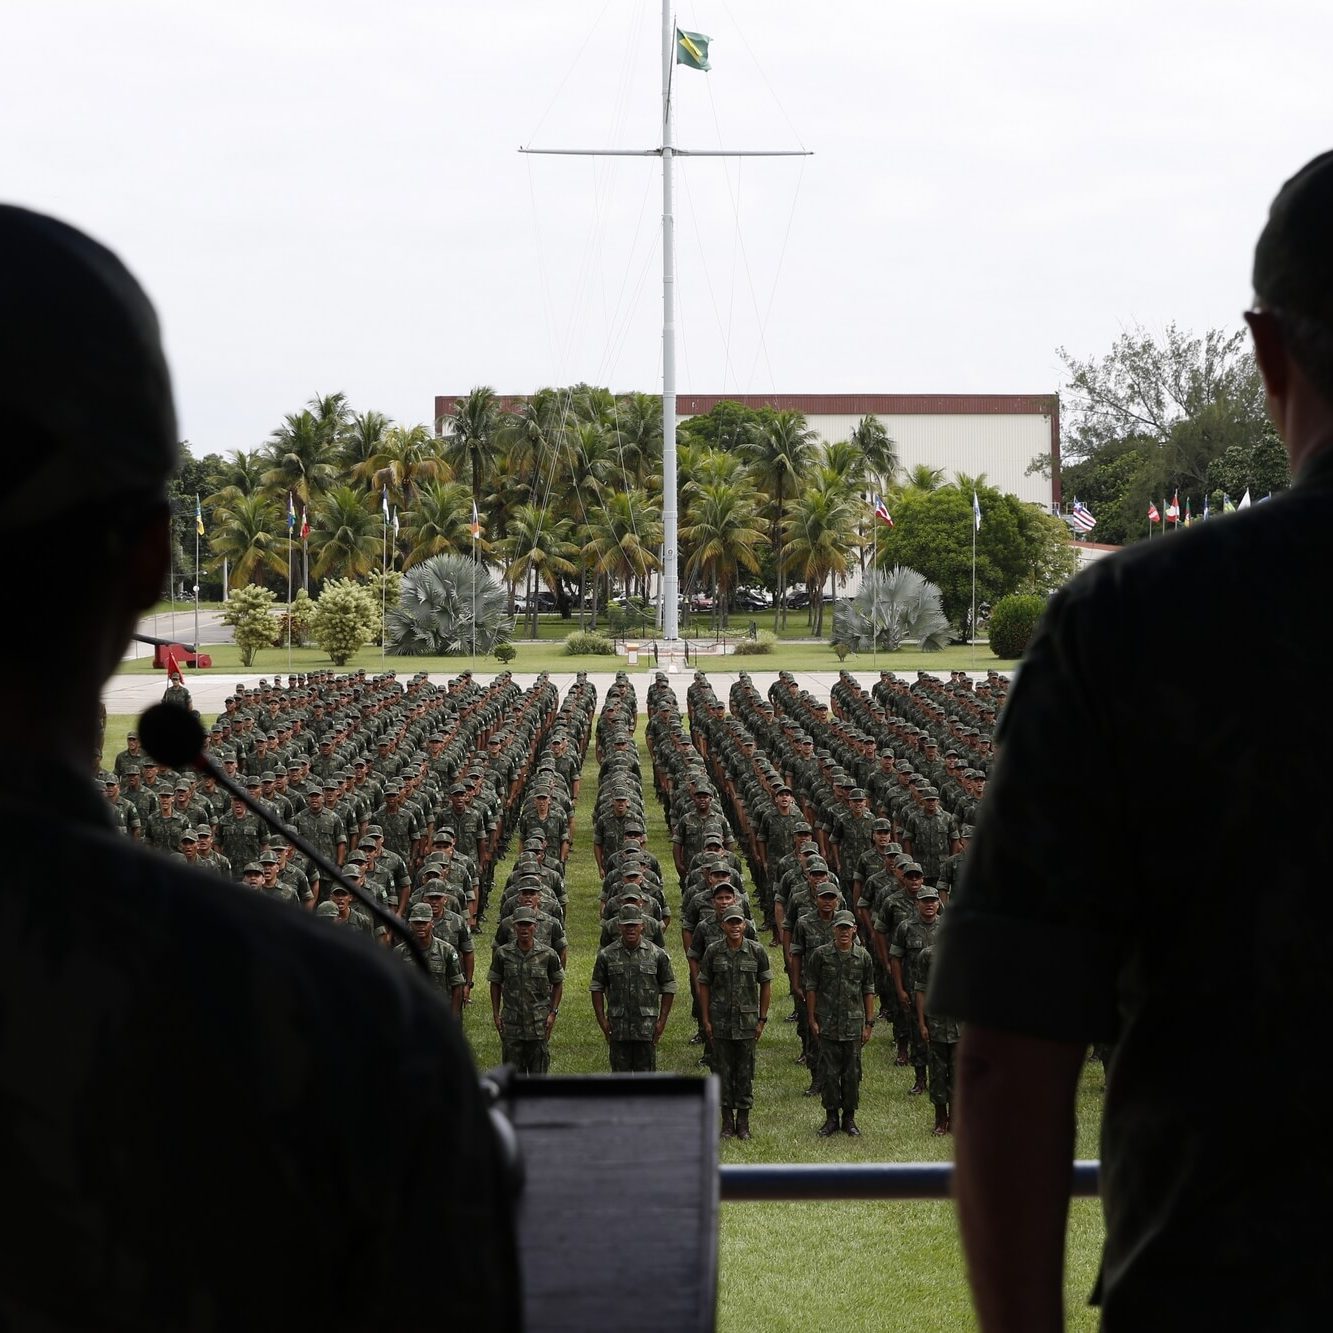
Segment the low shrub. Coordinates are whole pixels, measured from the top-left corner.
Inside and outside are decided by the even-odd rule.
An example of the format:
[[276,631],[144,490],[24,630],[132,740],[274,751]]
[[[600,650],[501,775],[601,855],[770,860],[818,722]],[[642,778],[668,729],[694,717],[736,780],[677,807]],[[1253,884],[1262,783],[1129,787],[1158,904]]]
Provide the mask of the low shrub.
[[1025,650],[1045,606],[1045,599],[1035,595],[1013,594],[1000,599],[992,609],[989,621],[989,643],[994,655],[1003,658],[1019,658]]
[[734,644],[733,653],[742,656],[771,654],[777,641],[776,635],[772,632],[767,630],[760,630],[754,639],[747,638],[739,640]]
[[611,656],[616,654],[616,647],[612,640],[604,635],[586,631],[576,631],[566,636],[564,643],[564,654],[569,655],[600,655]]

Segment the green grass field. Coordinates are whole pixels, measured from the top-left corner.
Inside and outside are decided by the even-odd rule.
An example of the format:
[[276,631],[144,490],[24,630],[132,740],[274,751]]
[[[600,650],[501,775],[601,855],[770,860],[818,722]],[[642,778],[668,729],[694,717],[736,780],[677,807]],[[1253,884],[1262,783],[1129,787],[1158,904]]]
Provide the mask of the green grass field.
[[[731,1204],[723,1206],[720,1242],[719,1328],[725,1333],[808,1333],[817,1301],[819,1326],[847,1333],[911,1326],[915,1333],[952,1333],[973,1327],[952,1207],[941,1202],[858,1203]],[[925,1100],[907,1096],[911,1072],[894,1067],[890,1035],[878,1028],[866,1053],[859,1139],[815,1137],[823,1115],[817,1099],[803,1097],[807,1072],[793,1061],[799,1050],[795,1026],[780,1020],[792,1008],[778,950],[769,951],[775,970],[771,1024],[759,1046],[752,1141],[723,1143],[722,1161],[803,1163],[949,1160],[953,1141],[931,1136],[932,1110]],[[590,749],[576,814],[575,845],[567,872],[570,946],[565,995],[552,1045],[553,1073],[607,1072],[606,1044],[593,1018],[588,988],[597,940],[598,879],[590,845],[597,767]],[[1088,1200],[1073,1204],[1067,1267],[1067,1317],[1070,1330],[1094,1330],[1097,1317],[1085,1305],[1096,1271],[1103,1233],[1098,1203]],[[677,928],[667,942],[681,989],[658,1054],[660,1070],[702,1076],[689,1011],[688,972]],[[478,938],[476,1001],[465,1011],[465,1027],[480,1068],[490,1068],[501,1059],[484,978],[490,955],[489,937]],[[1080,1091],[1077,1156],[1097,1157],[1103,1080],[1100,1066],[1089,1066]],[[660,807],[651,796],[651,772],[640,727],[638,737],[648,803],[646,811],[650,847],[667,870],[670,904],[677,906],[668,835]],[[110,763],[136,718],[108,716],[105,755]]]

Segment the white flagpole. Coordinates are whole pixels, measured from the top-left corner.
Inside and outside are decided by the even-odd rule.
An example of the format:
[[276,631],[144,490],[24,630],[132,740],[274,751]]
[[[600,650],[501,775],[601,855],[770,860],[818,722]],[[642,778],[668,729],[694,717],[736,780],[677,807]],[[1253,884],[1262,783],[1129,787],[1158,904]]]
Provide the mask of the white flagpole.
[[976,498],[974,492],[974,500],[972,550],[972,599],[970,633],[972,653],[972,663],[974,672],[976,667],[975,659],[976,655],[977,632],[976,615],[976,541],[978,526],[976,515]]
[[[288,576],[287,649],[287,655],[288,675],[292,674],[293,665],[292,658],[292,615],[293,593],[293,561],[294,553],[293,524],[289,519],[288,526],[289,533]],[[289,505],[293,502],[289,499]]]
[[880,520],[878,514],[873,514],[872,519],[872,558],[870,574],[872,581],[872,665],[877,666],[877,647],[878,637],[877,604],[878,587],[877,578],[877,563],[878,535]]
[[194,583],[194,638],[196,656],[199,650],[199,596],[200,574],[200,539],[199,528],[201,520],[201,506],[198,493],[196,499],[196,516],[195,529],[196,561]]
[[386,650],[386,635],[384,631],[384,619],[386,611],[387,583],[388,518],[386,513],[382,527],[382,597],[381,620],[381,648],[382,668],[385,662]]

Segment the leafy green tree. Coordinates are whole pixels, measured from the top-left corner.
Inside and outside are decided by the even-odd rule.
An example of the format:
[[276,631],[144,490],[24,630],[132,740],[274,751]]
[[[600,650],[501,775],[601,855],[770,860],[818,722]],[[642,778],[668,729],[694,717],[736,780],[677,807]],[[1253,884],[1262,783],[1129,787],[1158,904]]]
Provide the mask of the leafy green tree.
[[1209,492],[1214,497],[1212,508],[1220,513],[1222,494],[1237,502],[1248,488],[1253,498],[1273,493],[1290,486],[1290,465],[1286,450],[1271,423],[1266,423],[1263,433],[1248,443],[1231,445],[1209,465],[1207,485]]
[[232,592],[222,611],[222,621],[233,628],[242,666],[251,667],[259,649],[274,646],[279,633],[279,622],[273,611],[275,596],[271,590],[257,585],[251,585]]
[[943,610],[941,590],[913,569],[895,567],[885,571],[869,571],[855,596],[834,606],[833,642],[847,645],[853,652],[897,651],[906,640],[918,641],[923,651],[940,650],[948,644],[951,632],[949,621]]
[[[617,581],[628,589],[634,580],[644,581],[651,570],[658,568],[660,562],[657,552],[663,539],[660,509],[643,491],[608,494],[599,508],[590,513],[583,531],[583,558],[594,575]],[[597,607],[594,595],[593,622],[595,627]]]
[[383,642],[384,619],[389,609],[399,604],[404,576],[402,571],[391,568],[386,571],[382,569],[373,570],[366,580],[366,587],[370,595],[375,614],[375,628],[371,641],[378,645]]
[[1026,570],[1018,585],[1020,591],[1046,597],[1074,576],[1078,568],[1077,552],[1068,527],[1062,519],[1048,513],[1038,505],[1020,503],[1016,509],[1020,540],[1025,550]]
[[997,657],[1012,659],[1022,656],[1045,607],[1046,599],[1040,596],[1023,594],[1011,594],[1000,599],[992,610],[988,627],[988,636],[991,649]]
[[[930,492],[907,491],[896,500],[895,526],[879,536],[878,553],[880,568],[904,565],[916,570],[941,589],[943,610],[951,623],[961,626],[966,637],[971,635],[973,522],[972,495],[950,484]],[[1017,590],[1032,571],[1034,558],[1024,534],[1033,532],[1023,522],[1024,501],[986,486],[977,491],[983,519],[976,537],[976,594],[978,604],[994,602],[1007,593]]]
[[288,494],[293,495],[298,512],[303,505],[312,510],[339,475],[329,439],[329,421],[308,410],[287,415],[264,446],[269,465],[263,476],[263,485],[277,506],[285,509]]
[[374,637],[378,629],[379,611],[368,588],[349,579],[330,579],[325,584],[314,606],[311,621],[311,631],[316,643],[325,651],[336,666],[343,666]]
[[391,506],[407,510],[414,506],[421,486],[434,482],[452,480],[452,470],[442,457],[440,443],[423,424],[410,427],[392,425],[384,431],[375,453],[359,465],[351,476],[367,485],[371,494],[382,496],[386,489]]
[[469,558],[454,554],[441,554],[420,563],[405,573],[399,604],[388,612],[385,630],[389,651],[400,655],[455,656],[476,652],[490,654],[497,643],[511,637],[514,620],[508,612],[506,590],[491,572]]
[[295,593],[293,600],[280,615],[278,623],[278,632],[275,638],[276,646],[285,646],[288,642],[289,630],[291,645],[303,648],[309,642],[313,609],[313,604],[306,589],[300,587]]

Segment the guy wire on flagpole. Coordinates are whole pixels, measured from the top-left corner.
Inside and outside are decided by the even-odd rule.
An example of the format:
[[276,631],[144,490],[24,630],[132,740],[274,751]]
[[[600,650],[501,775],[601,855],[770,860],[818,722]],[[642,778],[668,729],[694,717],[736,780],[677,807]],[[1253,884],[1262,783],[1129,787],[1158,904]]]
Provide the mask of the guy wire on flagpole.
[[288,674],[291,675],[293,667],[292,658],[292,633],[294,534],[294,524],[292,520],[294,513],[294,502],[289,494],[288,545],[288,601],[287,624],[287,658]]
[[974,510],[972,522],[973,531],[972,542],[972,600],[970,629],[972,665],[975,672],[976,666],[976,652],[977,634],[976,611],[976,540],[978,528],[976,513],[976,500],[974,491]]
[[382,527],[383,531],[382,544],[382,572],[381,589],[382,595],[381,618],[381,649],[382,667],[385,663],[386,647],[385,619],[387,602],[387,559],[389,522],[386,512]]

